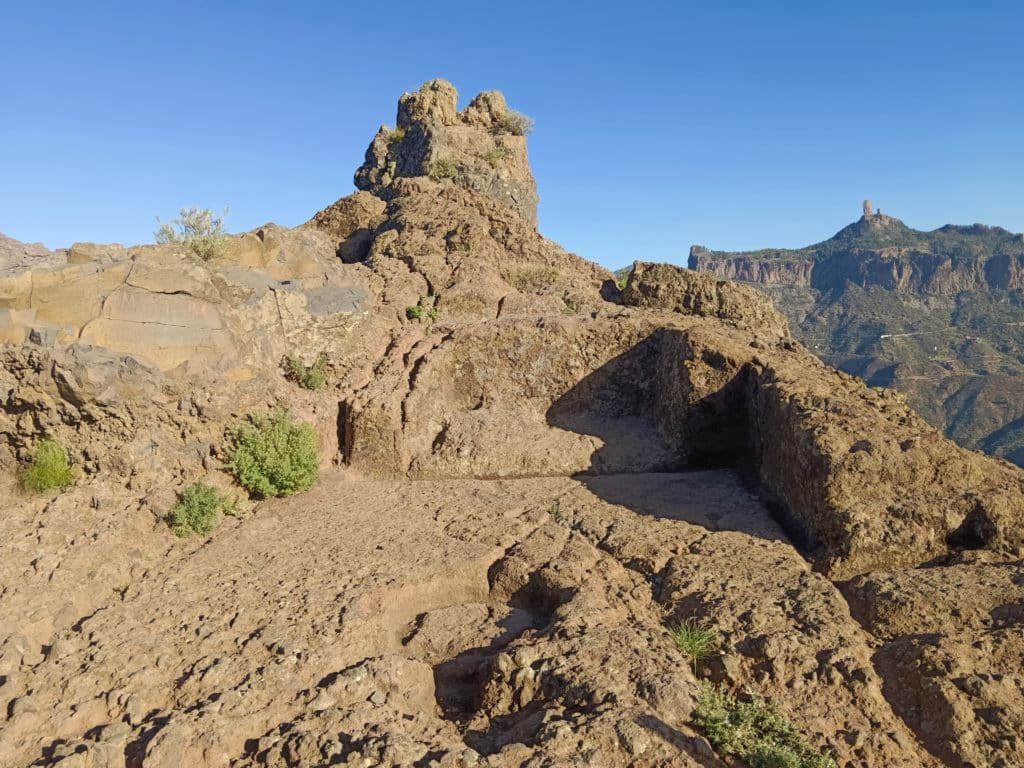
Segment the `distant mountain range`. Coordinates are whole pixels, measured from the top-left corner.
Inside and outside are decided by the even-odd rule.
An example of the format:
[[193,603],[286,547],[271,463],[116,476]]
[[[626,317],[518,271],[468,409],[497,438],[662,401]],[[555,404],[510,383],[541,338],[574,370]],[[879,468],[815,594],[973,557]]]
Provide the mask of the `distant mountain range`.
[[1024,235],[985,225],[945,226],[931,232],[917,231],[891,216],[870,212],[825,242],[799,249],[766,249],[749,252],[720,252],[693,245],[688,266],[758,287],[768,293],[788,319],[795,335],[826,362],[876,385],[903,390],[914,408],[958,443],[1024,464]]

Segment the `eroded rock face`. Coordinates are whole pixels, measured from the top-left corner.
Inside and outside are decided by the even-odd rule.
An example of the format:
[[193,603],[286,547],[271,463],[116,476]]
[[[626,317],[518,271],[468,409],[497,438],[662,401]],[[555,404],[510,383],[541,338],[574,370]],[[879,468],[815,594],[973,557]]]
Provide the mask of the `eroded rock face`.
[[109,248],[77,249],[87,255],[74,263],[0,277],[0,339],[57,349],[75,341],[125,353],[164,372],[180,370],[190,376],[221,375],[236,379],[250,377],[253,369],[273,361],[264,354],[280,358],[294,342],[323,345],[322,330],[336,335],[343,326],[355,327],[365,314],[370,292],[364,276],[351,274],[337,261],[330,237],[316,230],[300,229],[293,232],[271,226],[230,239],[226,257],[216,262],[203,262],[180,246],[141,246],[133,249]]
[[457,111],[458,93],[448,81],[436,80],[427,83],[417,92],[404,94],[399,102],[395,130],[382,126],[367,151],[365,163],[356,171],[355,186],[387,200],[396,195],[394,183],[399,178],[428,176],[438,179],[449,179],[456,185],[495,200],[511,208],[531,227],[536,228],[538,195],[527,157],[525,135],[508,121],[509,110],[501,93],[493,92],[480,93],[462,112]]
[[[224,259],[204,263],[175,248],[77,245],[45,267],[0,275],[0,464],[10,500],[0,521],[0,755],[17,765],[214,766],[727,766],[692,722],[703,679],[764,696],[843,767],[1014,765],[1020,760],[1023,474],[1010,465],[958,448],[917,417],[900,397],[828,368],[790,338],[786,322],[756,290],[673,267],[639,263],[622,294],[608,288],[611,274],[538,235],[524,137],[507,134],[507,108],[499,94],[482,94],[460,113],[453,87],[436,80],[399,102],[398,136],[380,132],[358,174],[360,188],[292,231],[270,224],[231,239]],[[184,485],[203,478],[231,490],[223,470],[226,431],[249,415],[284,406],[317,427],[325,469],[322,484],[304,496],[244,505],[207,540],[175,540],[162,519]],[[80,477],[69,492],[43,497],[15,495],[11,479],[44,434],[65,444]],[[666,628],[687,617],[708,624],[720,638],[715,655],[693,664],[674,650]],[[282,379],[283,355],[326,359],[327,388],[310,392]],[[430,178],[431,163],[447,156],[457,161],[455,176]]]
[[788,339],[789,331],[785,320],[764,295],[755,290],[716,279],[708,275],[670,265],[636,262],[622,293],[622,302],[630,306],[668,310],[682,314],[716,318],[758,334],[765,334]]
[[337,253],[343,262],[352,263],[365,260],[373,237],[373,231],[386,220],[385,213],[386,205],[380,198],[368,192],[358,192],[340,200],[318,213],[308,222],[307,226],[324,232],[334,238],[337,244]]
[[1012,765],[1024,761],[1024,688],[1020,683],[1019,661],[1024,657],[1024,643],[1021,632],[1024,615],[1021,587],[1024,577],[1021,561],[993,562],[982,553],[973,553],[943,567],[896,572],[877,572],[854,580],[844,587],[855,617],[882,642],[874,656],[875,665],[889,681],[886,693],[899,715],[925,738],[931,750],[949,765]]
[[43,268],[63,263],[65,260],[60,253],[53,253],[40,243],[30,244],[21,242],[0,233],[0,277],[20,273],[26,270]]

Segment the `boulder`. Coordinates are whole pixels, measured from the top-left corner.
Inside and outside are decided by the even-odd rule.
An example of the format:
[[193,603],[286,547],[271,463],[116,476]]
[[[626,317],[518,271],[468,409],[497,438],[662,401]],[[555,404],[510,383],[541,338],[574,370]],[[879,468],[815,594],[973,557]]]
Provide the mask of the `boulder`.
[[368,192],[360,191],[339,200],[316,214],[305,226],[320,230],[334,239],[338,256],[344,263],[353,263],[363,261],[368,254],[373,232],[385,219],[384,215],[386,206],[383,200]]
[[752,288],[718,279],[711,275],[667,264],[636,262],[621,295],[621,302],[630,306],[670,310],[681,314],[716,318],[745,329],[777,338],[789,338],[789,330],[785,318],[776,310],[768,297]]

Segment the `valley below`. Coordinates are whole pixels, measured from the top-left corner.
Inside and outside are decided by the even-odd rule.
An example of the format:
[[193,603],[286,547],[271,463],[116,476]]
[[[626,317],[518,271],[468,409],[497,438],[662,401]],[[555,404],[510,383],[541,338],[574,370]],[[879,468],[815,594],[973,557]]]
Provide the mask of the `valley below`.
[[872,212],[822,243],[801,249],[769,249],[747,253],[714,252],[694,245],[689,267],[753,285],[768,294],[786,316],[796,337],[823,360],[876,386],[891,387],[906,393],[912,406],[945,434],[963,445],[1022,464],[1024,454],[1024,237],[996,227],[948,225],[932,232],[916,231],[893,217]]

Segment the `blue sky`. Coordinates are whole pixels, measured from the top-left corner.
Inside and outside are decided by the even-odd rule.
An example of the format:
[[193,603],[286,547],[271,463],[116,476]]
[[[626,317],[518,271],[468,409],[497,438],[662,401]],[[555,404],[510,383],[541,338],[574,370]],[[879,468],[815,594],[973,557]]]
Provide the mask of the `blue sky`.
[[572,250],[614,268],[638,259],[683,262],[692,243],[723,249],[805,245],[825,238],[857,217],[863,197],[918,228],[979,221],[1024,231],[1024,4],[1013,2],[726,2],[444,2],[106,2],[7,2],[0,12],[0,232],[57,248],[78,240],[131,243],[151,241],[155,215],[170,219],[182,205],[230,209],[228,227],[237,232],[271,221],[294,226],[353,189],[351,177],[379,123],[393,123],[397,96],[436,76],[452,80],[465,102],[480,90],[501,89],[512,105],[537,120],[529,148],[541,195],[540,230]]

